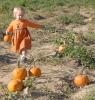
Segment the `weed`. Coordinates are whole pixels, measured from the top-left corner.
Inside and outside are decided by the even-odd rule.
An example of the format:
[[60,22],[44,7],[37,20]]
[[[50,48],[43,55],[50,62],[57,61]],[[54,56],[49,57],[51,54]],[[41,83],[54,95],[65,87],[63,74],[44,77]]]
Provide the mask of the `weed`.
[[65,16],[60,16],[56,19],[62,22],[60,23],[66,24],[67,25],[72,23],[77,24],[81,24],[82,25],[86,24],[84,21],[84,17],[79,14],[80,13],[74,13],[76,14]]
[[45,94],[47,98],[47,100],[54,100],[53,92],[47,87],[49,86],[44,85],[43,91]]
[[85,96],[84,99],[85,100],[95,100],[95,92],[94,94],[95,91],[91,92],[90,91],[89,95]]
[[32,89],[32,90],[35,89],[35,77],[29,77],[25,80],[24,85],[25,83],[25,87],[28,87]]
[[95,33],[93,32],[88,32],[90,33],[86,33],[83,35],[84,41],[85,39],[88,43],[92,43],[90,42],[95,43],[94,40],[95,42]]

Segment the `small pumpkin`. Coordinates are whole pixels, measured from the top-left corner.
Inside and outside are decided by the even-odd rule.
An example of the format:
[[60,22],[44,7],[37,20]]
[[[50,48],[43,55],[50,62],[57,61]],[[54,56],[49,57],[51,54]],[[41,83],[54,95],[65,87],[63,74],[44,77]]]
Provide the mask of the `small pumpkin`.
[[25,80],[25,79],[27,75],[27,70],[25,68],[18,64],[18,67],[13,70],[12,75],[13,79]]
[[65,41],[63,41],[59,47],[58,50],[59,53],[63,53],[66,45]]
[[41,72],[40,68],[39,68],[35,66],[33,66],[33,67],[29,69],[28,74],[29,72],[29,76],[41,77],[39,76],[41,76]]
[[10,42],[12,38],[12,36],[10,35],[5,35],[4,38],[5,43],[6,42]]
[[13,92],[20,91],[24,88],[24,85],[22,81],[20,80],[12,80],[8,83],[7,87],[9,92]]
[[64,51],[64,47],[65,49],[64,45],[60,45],[58,49],[59,54],[60,53],[63,53]]
[[81,75],[77,75],[74,79],[74,84],[78,87],[82,87],[88,84],[89,82],[89,78],[85,75],[79,74]]

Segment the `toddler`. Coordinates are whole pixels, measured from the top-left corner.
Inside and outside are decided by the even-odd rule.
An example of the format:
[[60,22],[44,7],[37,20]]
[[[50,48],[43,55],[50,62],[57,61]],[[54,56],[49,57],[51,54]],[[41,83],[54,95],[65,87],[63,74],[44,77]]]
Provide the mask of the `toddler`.
[[12,21],[9,25],[6,31],[6,34],[9,34],[11,31],[12,35],[12,43],[11,50],[15,52],[20,54],[20,60],[22,61],[26,59],[26,54],[28,49],[31,49],[31,37],[29,32],[27,28],[27,27],[38,28],[45,28],[43,27],[45,26],[34,23],[33,22],[26,19],[24,19],[25,11],[22,7],[15,7],[13,11],[13,14],[15,18],[16,19]]

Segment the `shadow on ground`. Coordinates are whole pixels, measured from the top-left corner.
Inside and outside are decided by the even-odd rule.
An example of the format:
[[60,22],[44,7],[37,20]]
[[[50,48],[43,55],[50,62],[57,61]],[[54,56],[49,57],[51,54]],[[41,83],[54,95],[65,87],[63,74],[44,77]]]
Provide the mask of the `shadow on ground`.
[[15,54],[9,53],[1,55],[0,56],[0,63],[7,64],[12,64],[17,62],[17,58]]

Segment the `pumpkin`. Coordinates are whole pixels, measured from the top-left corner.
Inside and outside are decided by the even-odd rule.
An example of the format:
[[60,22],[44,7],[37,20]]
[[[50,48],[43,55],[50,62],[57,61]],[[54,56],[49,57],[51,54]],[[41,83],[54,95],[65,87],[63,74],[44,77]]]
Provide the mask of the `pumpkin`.
[[35,66],[33,66],[33,67],[29,69],[28,74],[29,72],[29,76],[41,77],[39,76],[41,76],[41,72],[40,68],[39,68]]
[[65,47],[62,45],[60,45],[58,49],[59,54],[60,53],[63,53]]
[[10,42],[12,38],[11,35],[5,35],[4,38],[5,43],[6,42]]
[[12,73],[13,79],[25,80],[24,79],[26,78],[27,74],[27,70],[25,68],[21,67],[19,68],[15,68]]
[[20,80],[12,80],[8,83],[7,87],[9,92],[13,92],[20,91],[24,88],[24,85],[22,81]]
[[81,75],[77,75],[74,79],[74,84],[78,87],[82,87],[88,84],[89,82],[89,78],[85,75],[79,74]]
[[13,79],[25,80],[24,79],[26,78],[27,74],[27,70],[19,64],[19,61],[18,63],[18,67],[13,70],[12,75]]
[[63,53],[66,45],[65,41],[63,41],[59,47],[58,50],[59,53]]

